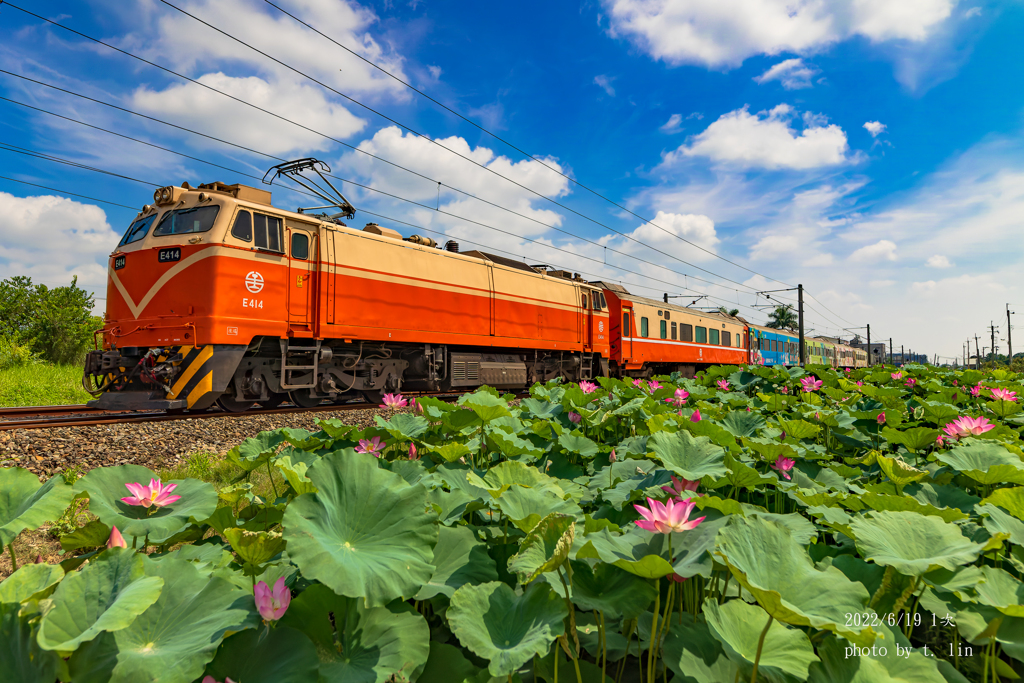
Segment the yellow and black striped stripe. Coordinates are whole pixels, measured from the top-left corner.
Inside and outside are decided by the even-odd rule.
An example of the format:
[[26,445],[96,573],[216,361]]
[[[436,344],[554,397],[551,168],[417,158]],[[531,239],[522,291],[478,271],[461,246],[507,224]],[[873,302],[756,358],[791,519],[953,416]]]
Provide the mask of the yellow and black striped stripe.
[[188,408],[192,408],[202,397],[213,391],[213,365],[214,345],[207,345],[202,347],[188,346],[177,347],[177,352],[182,355],[182,360],[177,364],[182,370],[175,379],[170,391],[165,397],[170,400],[182,397],[186,398]]

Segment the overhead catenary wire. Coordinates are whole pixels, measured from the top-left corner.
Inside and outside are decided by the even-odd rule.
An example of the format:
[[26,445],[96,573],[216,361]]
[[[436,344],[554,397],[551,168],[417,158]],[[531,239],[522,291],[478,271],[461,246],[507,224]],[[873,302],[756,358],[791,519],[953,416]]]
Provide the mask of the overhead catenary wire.
[[[462,158],[472,164],[578,216],[622,237],[695,269],[744,288],[749,292],[757,291],[749,286],[696,265],[647,244],[600,222],[527,187],[470,158],[463,155],[363,104],[293,67],[279,60],[164,0],[160,0],[165,4],[258,53],[289,69],[326,89],[360,105],[429,142]],[[182,79],[296,126],[355,151],[432,182],[439,182],[450,189],[506,211],[511,210],[410,169],[292,120],[139,56],[6,1],[8,6],[86,39],[161,70]],[[568,232],[576,239],[585,239]],[[665,268],[659,264],[648,262],[652,265]]]
[[43,185],[5,176],[0,176],[0,180],[5,180],[39,188],[63,194],[119,207],[136,211],[138,208],[111,201],[58,189]]

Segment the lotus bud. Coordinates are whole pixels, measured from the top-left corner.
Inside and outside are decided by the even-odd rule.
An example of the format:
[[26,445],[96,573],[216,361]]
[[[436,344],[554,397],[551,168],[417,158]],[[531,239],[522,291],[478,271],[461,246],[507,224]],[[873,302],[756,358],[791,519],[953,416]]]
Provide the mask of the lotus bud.
[[617,456],[614,449],[613,448],[609,456],[609,461],[612,462],[616,462],[617,460]]
[[691,414],[690,418],[691,422],[697,422],[701,421],[702,417],[699,411],[699,409],[695,409],[693,413]]
[[410,442],[409,447],[409,460],[416,460],[419,458],[417,450],[415,444]]
[[886,416],[884,412],[881,412],[877,417],[877,423],[880,425],[885,424],[886,420]]
[[291,591],[286,587],[284,577],[279,577],[275,583],[272,590],[264,581],[260,581],[254,588],[254,594],[256,606],[262,617],[267,621],[276,621],[283,617],[288,608],[291,598]]
[[127,544],[121,533],[119,531],[116,526],[113,526],[107,544],[107,548],[121,547],[126,549]]

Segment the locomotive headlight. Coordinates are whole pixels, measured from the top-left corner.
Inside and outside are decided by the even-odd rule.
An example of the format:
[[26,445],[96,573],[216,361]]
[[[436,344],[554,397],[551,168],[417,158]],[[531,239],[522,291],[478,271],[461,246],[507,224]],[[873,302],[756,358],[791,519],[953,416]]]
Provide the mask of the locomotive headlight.
[[171,187],[163,187],[165,188],[160,188],[154,192],[154,203],[159,204],[157,205],[168,203],[173,199],[173,193]]

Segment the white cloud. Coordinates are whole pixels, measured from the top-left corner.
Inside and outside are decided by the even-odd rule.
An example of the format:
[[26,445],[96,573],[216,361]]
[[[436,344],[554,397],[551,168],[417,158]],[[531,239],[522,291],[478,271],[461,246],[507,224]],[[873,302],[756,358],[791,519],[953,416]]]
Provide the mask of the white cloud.
[[805,64],[801,58],[791,58],[774,65],[762,74],[754,79],[758,84],[764,84],[773,81],[780,81],[783,87],[788,90],[808,88],[812,86],[811,80],[819,71],[810,66]]
[[672,114],[666,123],[659,128],[662,132],[670,134],[678,132],[681,128],[682,116],[679,114]]
[[700,112],[693,112],[686,117],[687,120],[694,119],[701,120],[704,118],[704,114]]
[[432,65],[428,65],[427,69],[431,75],[434,80],[438,80],[442,73],[442,69],[440,66]]
[[854,262],[871,263],[877,263],[883,261],[895,261],[897,258],[896,252],[897,246],[894,242],[887,240],[880,240],[879,242],[859,248],[849,256],[849,260]]
[[[688,261],[697,260],[702,261],[712,259],[712,255],[695,248],[678,239],[680,237],[713,253],[720,241],[717,235],[714,222],[708,216],[695,214],[681,214],[662,211],[658,211],[653,220],[637,228],[629,236],[637,240]],[[621,242],[616,247],[630,253],[634,251],[645,258],[652,258],[651,252],[644,247],[620,238],[615,238],[611,242]]]
[[820,267],[832,265],[834,262],[834,256],[830,253],[820,253],[804,261],[803,265],[807,267]]
[[876,121],[869,121],[863,124],[863,127],[875,138],[886,130],[886,125]]
[[0,191],[0,243],[5,247],[0,253],[0,279],[20,275],[32,277],[34,281],[52,286],[69,285],[72,277],[77,275],[81,286],[94,290],[103,290],[106,280],[105,258],[120,237],[108,224],[105,212],[96,206],[54,196],[17,197]]
[[775,55],[785,52],[809,54],[851,37],[860,36],[874,42],[894,40],[923,41],[939,22],[950,16],[955,0],[833,0],[826,2],[818,0],[603,0],[611,21],[610,34],[627,38],[651,56],[671,64],[696,64],[717,68],[737,66],[747,58],[759,54]]
[[964,14],[964,18],[970,18],[982,15],[982,9],[979,5],[968,9]]
[[602,89],[610,96],[615,97],[615,91],[611,84],[611,82],[615,79],[606,75],[599,75],[594,78],[593,82]]
[[897,283],[896,280],[887,279],[883,280],[873,280],[869,282],[869,286],[873,288],[888,288]]
[[757,167],[771,169],[809,169],[846,163],[848,146],[845,132],[835,124],[825,125],[815,118],[809,119],[810,123],[798,131],[791,125],[795,112],[789,105],[781,104],[769,111],[751,114],[746,107],[723,115],[686,144],[666,156],[665,163],[670,164],[684,157],[705,156],[713,162],[744,167]]
[[945,255],[934,255],[927,259],[926,264],[928,267],[943,269],[952,267],[953,265]]

